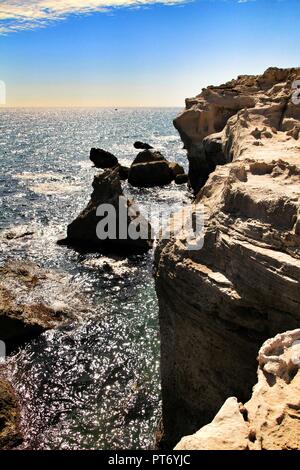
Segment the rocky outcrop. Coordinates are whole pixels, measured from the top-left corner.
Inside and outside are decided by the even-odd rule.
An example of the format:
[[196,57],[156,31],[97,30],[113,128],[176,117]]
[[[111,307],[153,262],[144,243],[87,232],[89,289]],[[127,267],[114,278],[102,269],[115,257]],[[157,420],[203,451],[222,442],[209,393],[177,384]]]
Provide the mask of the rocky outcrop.
[[197,192],[205,183],[210,173],[215,169],[216,165],[227,163],[242,156],[253,145],[259,153],[267,154],[274,145],[275,140],[281,147],[280,151],[285,151],[285,147],[289,147],[289,141],[298,140],[299,136],[299,105],[295,99],[295,81],[300,79],[300,68],[284,69],[270,68],[261,76],[241,76],[221,86],[211,86],[203,90],[201,94],[194,98],[186,100],[186,110],[173,121],[180,134],[188,153],[190,168],[189,174],[192,187]]
[[266,341],[259,352],[258,359],[259,363],[258,374],[258,381],[253,390],[251,399],[244,405],[239,404],[236,398],[228,398],[212,422],[202,428],[192,436],[184,437],[174,449],[179,450],[300,450],[300,329],[277,335],[275,338]]
[[0,450],[6,450],[13,449],[22,443],[22,435],[20,429],[20,408],[17,396],[8,381],[0,376]]
[[147,149],[137,155],[132,164],[129,173],[128,180],[131,185],[137,187],[147,187],[162,186],[170,184],[175,179],[177,175],[184,173],[184,169],[178,164],[174,162],[168,162],[162,154],[158,151]]
[[[300,327],[300,155],[299,142],[289,135],[286,128],[298,126],[300,109],[291,100],[291,82],[298,72],[294,69],[285,71],[270,69],[261,77],[243,77],[220,88],[213,88],[204,94],[214,101],[213,113],[197,109],[198,103],[189,104],[192,114],[197,114],[197,131],[187,139],[188,127],[182,135],[190,153],[199,143],[201,150],[209,141],[211,156],[220,159],[220,141],[226,165],[217,166],[197,196],[195,205],[192,209],[193,220],[197,220],[203,213],[204,230],[194,236],[199,243],[193,248],[187,240],[192,233],[185,227],[169,238],[161,240],[156,251],[156,287],[160,305],[161,361],[164,436],[168,445],[175,445],[183,434],[190,434],[211,421],[226,399],[233,395],[243,402],[248,401],[256,376],[256,357],[262,342],[280,332]],[[227,110],[217,126],[219,103]],[[219,131],[223,125],[224,129],[221,134],[206,137],[209,132]],[[246,107],[236,113],[236,101]],[[249,100],[254,100],[257,107],[249,109]],[[175,223],[183,217],[179,213],[174,219]]]
[[183,184],[188,183],[189,179],[187,174],[184,173],[176,175],[175,179],[175,183],[178,185],[179,185]]
[[90,152],[90,159],[94,164],[96,168],[104,169],[111,168],[115,167],[118,163],[118,159],[114,155],[109,152],[102,149],[94,148],[92,148]]
[[[134,202],[124,196],[121,186],[118,166],[101,174],[96,175],[93,182],[93,192],[90,200],[87,206],[73,222],[67,227],[67,238],[58,243],[76,246],[87,251],[102,250],[107,249],[124,253],[133,252],[143,252],[149,250],[152,246],[153,240],[151,226],[141,214],[138,208]],[[103,225],[101,235],[98,229],[100,223]],[[106,228],[106,221],[110,223],[110,226]],[[130,234],[131,230],[136,233],[134,235]]]
[[80,296],[77,289],[77,296],[75,287],[66,276],[51,270],[45,270],[28,261],[9,260],[0,270],[0,340],[4,341],[8,353],[22,342],[47,330],[66,324],[78,318],[78,311],[84,312],[88,310],[80,300]]
[[154,162],[136,164],[132,165],[129,174],[128,181],[132,186],[137,187],[151,187],[168,185],[173,181],[174,177],[173,173],[169,166],[168,162],[164,161],[152,161]]

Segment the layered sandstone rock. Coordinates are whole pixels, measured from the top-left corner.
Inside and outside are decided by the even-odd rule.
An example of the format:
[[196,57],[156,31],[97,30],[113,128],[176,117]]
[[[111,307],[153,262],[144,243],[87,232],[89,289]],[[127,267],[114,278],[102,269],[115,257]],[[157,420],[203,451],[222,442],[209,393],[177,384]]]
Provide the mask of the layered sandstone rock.
[[265,155],[273,150],[275,141],[279,152],[292,149],[299,137],[299,100],[296,88],[300,82],[300,68],[284,69],[270,68],[261,76],[241,76],[237,79],[220,86],[211,86],[203,90],[201,94],[194,98],[186,100],[186,110],[173,121],[180,134],[188,153],[190,165],[190,178],[192,186],[196,192],[202,187],[211,171],[215,169],[216,165],[227,163],[242,156],[246,153]]
[[236,398],[229,398],[211,423],[205,426],[192,436],[184,437],[175,448],[178,450],[300,450],[300,329],[277,335],[275,338],[266,341],[259,352],[258,359],[259,363],[258,374],[258,381],[254,388],[251,399],[244,405],[239,404]]
[[[169,446],[175,444],[182,435],[194,432],[202,425],[209,423],[228,397],[234,395],[242,402],[248,401],[256,376],[256,357],[262,342],[282,331],[298,328],[300,324],[300,143],[289,131],[299,126],[300,107],[292,102],[291,85],[299,70],[286,70],[270,69],[261,77],[242,77],[221,88],[211,88],[206,94],[214,103],[213,109],[200,110],[197,99],[188,111],[197,116],[197,129],[181,124],[186,117],[180,117],[181,132],[191,157],[191,152],[198,148],[197,158],[203,157],[203,147],[209,149],[207,162],[220,163],[221,154],[227,164],[216,167],[198,194],[193,212],[195,218],[199,211],[204,213],[205,227],[202,243],[193,250],[188,242],[188,231],[183,229],[169,239],[162,239],[156,251],[156,285],[160,308],[162,389],[165,438]],[[223,133],[206,137],[209,132],[220,131],[223,126]],[[216,121],[222,110],[222,120]]]
[[0,376],[0,450],[6,450],[14,448],[21,444],[22,441],[22,437],[20,429],[20,408],[18,398],[9,382]]

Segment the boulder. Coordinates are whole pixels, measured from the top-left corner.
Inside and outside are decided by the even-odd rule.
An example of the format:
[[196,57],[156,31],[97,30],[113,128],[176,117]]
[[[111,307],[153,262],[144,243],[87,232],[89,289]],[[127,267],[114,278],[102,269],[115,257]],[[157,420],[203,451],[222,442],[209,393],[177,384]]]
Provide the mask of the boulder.
[[162,186],[170,184],[173,181],[174,177],[173,171],[171,170],[168,162],[164,160],[159,161],[153,161],[149,163],[145,163],[133,164],[130,169],[128,181],[132,186],[139,187],[147,187]]
[[105,169],[114,167],[119,164],[118,163],[118,159],[114,155],[109,152],[102,149],[94,148],[92,148],[90,152],[90,159],[94,164],[96,168]]
[[120,180],[124,181],[128,179],[130,168],[125,166],[119,165],[119,174]]
[[[93,192],[90,200],[87,206],[71,224],[67,227],[67,238],[59,243],[76,246],[87,251],[103,250],[106,249],[118,251],[125,253],[134,251],[141,252],[149,250],[152,246],[153,241],[151,227],[144,217],[142,217],[139,210],[134,201],[127,199],[124,195],[121,186],[118,167],[95,176],[93,183]],[[103,208],[103,213],[97,215],[97,211],[99,207],[105,208],[109,205],[113,213],[112,220],[112,231],[104,236],[99,236],[98,228],[103,221],[107,220],[107,214]],[[142,234],[135,239],[129,233],[131,227],[135,227]],[[121,214],[125,214],[121,221]]]
[[133,165],[143,163],[147,163],[161,161],[166,161],[165,157],[158,151],[150,150],[145,150],[141,152],[140,152],[135,158],[132,164]]
[[0,267],[0,340],[4,341],[8,353],[17,346],[27,340],[47,330],[70,323],[78,318],[78,311],[86,312],[87,308],[80,299],[78,291],[67,275],[51,270],[45,270],[26,260],[24,261],[8,260],[4,266]]
[[177,175],[181,175],[185,173],[184,168],[180,165],[179,164],[174,162],[170,162],[169,164],[169,168],[170,168],[173,174],[173,178],[175,179]]
[[20,429],[20,408],[18,398],[11,385],[7,380],[0,376],[0,450],[7,450],[12,449],[18,446],[22,443],[22,435]]
[[[264,74],[260,76],[243,75],[225,84],[218,86],[209,86],[201,91],[203,92],[194,98],[186,100],[186,109],[174,120],[174,124],[180,135],[187,150],[190,167],[189,176],[193,188],[196,194],[206,182],[210,173],[218,165],[225,164],[241,156],[248,144],[245,139],[246,135],[253,146],[263,149],[266,154],[269,148],[273,145],[272,136],[276,136],[277,140],[283,142],[287,140],[287,136],[297,141],[299,134],[297,127],[299,123],[299,105],[295,104],[293,98],[295,94],[294,82],[300,79],[300,68],[286,69],[279,69],[274,67],[266,70]],[[239,129],[234,140],[230,140],[230,124],[236,127],[236,120]],[[243,139],[243,145],[239,141]],[[237,134],[241,134],[241,139]]]
[[144,143],[140,141],[136,141],[134,144],[134,148],[139,149],[146,150],[153,149],[153,147],[147,143]]
[[183,173],[184,174],[178,174],[175,178],[175,183],[178,185],[184,184],[189,182],[189,179],[187,174]]
[[[156,285],[160,311],[162,396],[165,439],[169,446],[176,444],[182,435],[188,435],[210,422],[228,397],[235,396],[243,403],[248,400],[256,380],[256,357],[262,343],[280,332],[299,328],[300,320],[300,159],[299,141],[287,135],[286,127],[293,118],[293,129],[300,120],[300,108],[292,103],[292,83],[300,69],[270,69],[261,77],[242,77],[224,87],[213,87],[198,98],[199,104],[189,109],[198,116],[191,128],[184,125],[184,116],[176,122],[183,126],[189,153],[196,160],[202,158],[204,144],[210,155],[224,155],[225,164],[217,166],[198,193],[191,211],[194,222],[203,214],[204,229],[195,238],[201,242],[193,247],[187,241],[192,232],[187,225],[166,240],[163,236],[155,251]],[[202,143],[210,131],[213,141]],[[252,134],[257,128],[260,132],[260,139]],[[174,216],[175,223],[182,218],[180,213]],[[204,101],[211,112],[206,113]],[[215,136],[222,126],[221,136]],[[226,108],[230,116],[226,121]]]
[[216,416],[211,423],[203,427],[193,435],[182,438],[174,450],[300,450],[300,427],[299,423],[300,407],[300,329],[278,334],[275,338],[267,340],[259,351],[258,358],[259,363],[257,384],[254,386],[251,398],[245,405],[240,404],[235,397],[228,398]]

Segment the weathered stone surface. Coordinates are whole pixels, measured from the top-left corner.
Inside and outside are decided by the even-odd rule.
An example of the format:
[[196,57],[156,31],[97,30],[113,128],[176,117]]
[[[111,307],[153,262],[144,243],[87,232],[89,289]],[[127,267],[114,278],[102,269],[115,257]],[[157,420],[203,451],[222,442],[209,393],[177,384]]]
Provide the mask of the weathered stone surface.
[[138,153],[138,154],[135,158],[132,164],[133,165],[145,163],[155,162],[162,161],[166,161],[165,157],[158,151],[149,149]]
[[175,178],[175,183],[179,185],[183,184],[188,183],[189,179],[188,175],[184,173],[182,174],[178,174]]
[[258,374],[258,381],[253,390],[251,399],[243,406],[238,404],[236,398],[229,398],[211,423],[205,426],[193,435],[184,437],[175,448],[178,450],[300,450],[300,444],[300,329],[279,334],[274,338],[266,341],[259,352],[258,359],[259,363]]
[[175,180],[176,176],[184,174],[184,168],[182,166],[175,162],[170,162],[169,164],[169,168],[170,168],[173,174],[173,177]]
[[[77,246],[85,250],[100,250],[107,249],[125,252],[138,251],[148,251],[152,246],[152,239],[151,226],[140,213],[138,208],[133,201],[126,198],[123,193],[121,186],[118,167],[108,170],[101,174],[95,176],[93,183],[93,192],[90,200],[87,206],[73,222],[67,227],[67,238],[59,242],[60,243]],[[106,239],[99,238],[97,232],[97,226],[99,222],[105,218],[107,214],[103,215],[97,215],[97,208],[103,204],[111,206],[115,211],[114,221],[115,227],[114,233],[108,234]],[[128,228],[131,223],[135,225],[142,236],[136,239],[132,238],[128,232]],[[121,211],[125,215],[125,219],[121,221],[120,216]],[[122,223],[121,234],[120,227]]]
[[153,147],[147,143],[142,142],[140,141],[136,141],[134,144],[134,148],[139,149],[147,150],[149,149],[153,149]]
[[12,449],[20,445],[22,441],[22,437],[20,429],[20,408],[19,404],[18,399],[13,389],[6,379],[5,379],[0,376],[0,450],[5,450]]
[[[183,136],[190,153],[199,145],[203,147],[202,139],[212,132],[211,141],[204,144],[221,159],[220,136],[214,133],[224,127],[221,137],[224,156],[227,165],[217,166],[197,196],[195,211],[202,208],[205,215],[204,245],[202,249],[191,251],[187,249],[187,235],[185,229],[169,240],[162,239],[156,251],[156,285],[160,307],[162,393],[165,438],[169,444],[176,444],[182,435],[191,433],[211,421],[227,397],[234,395],[244,402],[249,398],[251,389],[255,382],[257,353],[262,342],[282,331],[300,327],[300,150],[298,141],[286,134],[287,119],[293,119],[293,127],[299,122],[299,111],[291,101],[291,82],[299,71],[270,69],[261,77],[243,77],[221,88],[211,88],[199,100],[209,99],[214,105],[212,112],[192,107],[191,114],[196,113],[194,134],[188,125],[184,127],[186,135],[190,131],[190,140]],[[219,124],[217,110],[221,104],[226,108]],[[260,131],[260,140],[252,134],[256,128]],[[236,111],[241,105],[255,108]],[[210,149],[216,146],[216,154]]]
[[119,165],[118,170],[119,168],[119,174],[120,180],[124,181],[128,179],[130,168],[125,166]]
[[239,404],[236,398],[232,397],[228,398],[216,416],[211,423],[205,426],[193,435],[184,437],[181,440],[175,448],[175,450],[246,450],[248,446],[249,428],[241,413]]
[[292,97],[295,93],[293,86],[294,81],[300,78],[300,68],[284,69],[270,68],[261,76],[241,76],[237,79],[217,87],[211,86],[205,89],[195,98],[186,101],[186,110],[173,121],[179,132],[187,150],[190,164],[190,179],[192,186],[196,192],[204,185],[210,173],[217,164],[224,164],[243,155],[249,144],[266,155],[277,139],[282,151],[294,145],[299,136],[299,105],[294,104]]
[[79,311],[86,312],[88,307],[84,307],[77,289],[77,296],[74,286],[66,275],[50,270],[44,270],[28,261],[9,260],[4,266],[0,267],[0,340],[4,341],[8,352],[20,343],[47,330],[60,326],[76,319]]
[[90,159],[94,164],[96,168],[104,169],[111,168],[115,167],[118,163],[118,159],[114,155],[109,152],[102,149],[94,148],[92,148],[90,152]]
[[167,161],[161,160],[163,161],[155,161],[147,163],[143,163],[133,164],[130,169],[128,181],[132,186],[139,187],[147,187],[162,186],[170,184],[174,178],[174,174]]

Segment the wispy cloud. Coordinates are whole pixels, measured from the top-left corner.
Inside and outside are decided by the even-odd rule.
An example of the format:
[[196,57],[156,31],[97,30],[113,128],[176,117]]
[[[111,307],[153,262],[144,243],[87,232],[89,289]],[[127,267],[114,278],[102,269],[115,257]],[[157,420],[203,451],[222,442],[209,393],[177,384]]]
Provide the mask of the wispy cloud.
[[104,12],[119,7],[137,7],[146,6],[150,4],[164,4],[171,5],[185,3],[187,0],[26,0],[4,0],[0,2],[0,34],[6,34],[23,30],[33,29],[47,26],[50,22],[61,20],[72,14],[87,14],[95,12]]

